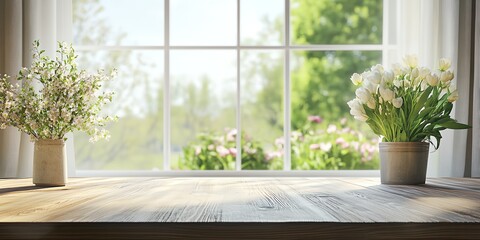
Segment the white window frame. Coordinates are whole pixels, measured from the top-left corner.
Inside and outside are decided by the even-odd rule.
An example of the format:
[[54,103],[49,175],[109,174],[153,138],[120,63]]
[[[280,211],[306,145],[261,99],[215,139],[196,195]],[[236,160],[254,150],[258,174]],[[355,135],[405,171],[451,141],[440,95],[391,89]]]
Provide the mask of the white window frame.
[[241,113],[240,99],[241,95],[240,88],[240,50],[284,50],[284,123],[290,123],[291,117],[290,90],[290,53],[295,50],[318,51],[382,51],[383,64],[390,64],[389,55],[397,50],[395,30],[398,26],[398,3],[394,0],[383,0],[383,38],[381,44],[332,44],[292,45],[290,41],[290,0],[284,0],[285,13],[284,18],[284,41],[282,45],[274,46],[246,46],[240,44],[240,10],[240,0],[236,0],[237,8],[237,32],[236,45],[228,46],[180,46],[170,45],[170,0],[164,0],[164,46],[77,46],[78,51],[113,50],[163,50],[164,56],[164,104],[163,108],[164,126],[164,153],[163,170],[75,170],[75,177],[92,177],[103,176],[112,177],[133,176],[137,177],[160,176],[171,177],[175,176],[196,177],[291,177],[295,176],[310,177],[376,177],[380,175],[379,170],[291,170],[291,147],[290,138],[291,128],[290,124],[284,124],[284,137],[285,141],[283,170],[241,170],[241,148],[237,148],[235,170],[170,170],[170,156],[171,146],[170,137],[171,133],[170,124],[170,50],[236,50],[237,58],[236,64],[237,69],[236,76],[237,95],[236,100],[236,122],[237,132],[236,145],[241,146]]

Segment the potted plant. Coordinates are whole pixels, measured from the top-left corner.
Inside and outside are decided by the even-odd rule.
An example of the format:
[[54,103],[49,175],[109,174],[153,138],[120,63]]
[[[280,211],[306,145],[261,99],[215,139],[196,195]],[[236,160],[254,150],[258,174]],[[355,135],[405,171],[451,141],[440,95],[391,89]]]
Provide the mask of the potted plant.
[[33,61],[31,66],[20,70],[16,80],[22,81],[22,86],[10,82],[7,74],[0,78],[0,107],[1,111],[0,124],[1,129],[12,126],[29,135],[34,142],[33,183],[39,186],[65,186],[67,178],[66,158],[65,145],[65,134],[76,130],[85,132],[91,136],[91,143],[103,138],[108,140],[109,134],[102,126],[117,118],[108,116],[99,116],[101,107],[112,100],[113,92],[98,92],[102,87],[103,82],[114,78],[115,70],[110,74],[105,74],[103,70],[99,70],[94,74],[87,74],[85,70],[78,70],[75,61],[77,57],[71,44],[67,44],[63,42],[58,43],[57,55],[54,60],[45,55],[43,50],[39,50],[39,41],[33,41]]
[[470,127],[458,122],[450,117],[450,113],[453,107],[452,103],[458,99],[458,92],[452,82],[455,74],[449,70],[451,64],[449,60],[442,58],[439,62],[438,72],[425,67],[419,67],[417,57],[413,55],[407,55],[404,59],[404,64],[394,64],[392,70],[387,70],[379,64],[360,74],[355,73],[351,76],[351,80],[358,88],[355,93],[357,97],[347,103],[354,118],[367,123],[374,133],[380,136],[382,140],[379,144],[381,167],[381,183],[386,184],[425,184],[429,147],[431,143],[437,150],[442,137],[440,131],[447,129],[465,129]]

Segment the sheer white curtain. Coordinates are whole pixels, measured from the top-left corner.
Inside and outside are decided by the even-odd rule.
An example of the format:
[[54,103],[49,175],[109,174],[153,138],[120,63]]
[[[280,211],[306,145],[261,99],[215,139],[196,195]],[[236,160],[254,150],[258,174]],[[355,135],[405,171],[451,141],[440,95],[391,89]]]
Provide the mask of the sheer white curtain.
[[[40,1],[32,0],[1,0],[0,5],[0,73],[15,76],[22,67],[31,65],[31,48],[34,40],[40,40],[41,48],[46,50],[46,53],[51,56],[55,56],[56,44],[57,41],[66,41],[71,42],[72,21],[71,0],[44,0]],[[21,134],[15,129],[9,128],[5,130],[0,130],[0,177],[31,177],[32,173],[33,145],[26,134]],[[69,163],[69,175],[74,175],[74,165],[73,144],[71,139],[67,144],[67,148]]]
[[[445,57],[451,59],[456,76],[455,80],[459,91],[460,98],[455,104],[452,116],[460,122],[472,124],[471,109],[473,103],[471,97],[471,89],[474,84],[478,85],[478,65],[477,67],[477,79],[475,83],[471,71],[474,67],[471,57],[473,53],[472,44],[472,17],[476,15],[471,11],[475,1],[443,0],[405,0],[399,2],[398,43],[400,56],[407,54],[418,54],[421,66],[437,67],[439,58]],[[470,176],[472,172],[479,173],[478,166],[478,156],[472,159],[472,148],[466,143],[473,141],[467,130],[447,130],[442,132],[443,139],[439,150],[432,152],[429,161],[428,176],[448,176],[457,177]],[[476,143],[478,146],[478,133]]]

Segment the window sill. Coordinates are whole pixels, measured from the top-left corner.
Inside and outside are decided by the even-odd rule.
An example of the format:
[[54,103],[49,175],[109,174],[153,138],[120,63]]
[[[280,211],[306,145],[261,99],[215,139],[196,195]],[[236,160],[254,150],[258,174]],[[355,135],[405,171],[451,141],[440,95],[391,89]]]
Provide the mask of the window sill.
[[74,176],[77,177],[380,177],[380,170],[292,170],[288,171],[280,170],[244,170],[240,171],[230,170],[171,170],[169,171],[157,170],[82,170],[77,170]]

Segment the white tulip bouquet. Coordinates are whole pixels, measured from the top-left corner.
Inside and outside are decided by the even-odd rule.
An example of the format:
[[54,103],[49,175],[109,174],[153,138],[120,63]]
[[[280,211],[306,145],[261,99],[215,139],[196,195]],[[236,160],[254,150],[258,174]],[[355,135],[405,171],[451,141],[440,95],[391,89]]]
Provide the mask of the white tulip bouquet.
[[62,42],[58,43],[57,57],[53,60],[44,55],[44,50],[39,50],[39,41],[34,41],[33,46],[33,61],[31,67],[21,69],[16,80],[22,80],[22,87],[18,84],[11,84],[8,75],[0,76],[0,130],[10,126],[16,127],[30,136],[32,140],[47,139],[65,139],[65,134],[75,130],[84,131],[91,136],[90,142],[94,142],[101,138],[109,139],[109,133],[104,129],[98,128],[103,126],[108,122],[116,119],[116,117],[104,116],[98,116],[102,105],[112,101],[113,92],[99,92],[104,81],[110,80],[115,74],[115,70],[106,75],[101,69],[94,74],[87,74],[85,70],[78,70],[75,61],[77,57],[72,46]]
[[[417,142],[428,141],[438,148],[442,137],[440,131],[447,129],[465,129],[471,126],[459,123],[450,117],[450,113],[453,107],[452,103],[458,99],[458,92],[452,82],[454,74],[450,69],[451,64],[448,59],[440,58],[438,71],[435,72],[425,67],[419,67],[417,57],[413,55],[407,55],[404,59],[404,64],[394,64],[392,70],[387,70],[380,64],[374,66],[369,70],[360,74],[354,73],[351,77],[351,81],[359,87],[356,91],[356,98],[348,102],[351,114],[357,119],[366,122],[375,134],[381,136],[383,142]],[[431,136],[436,139],[436,145],[430,140]]]

